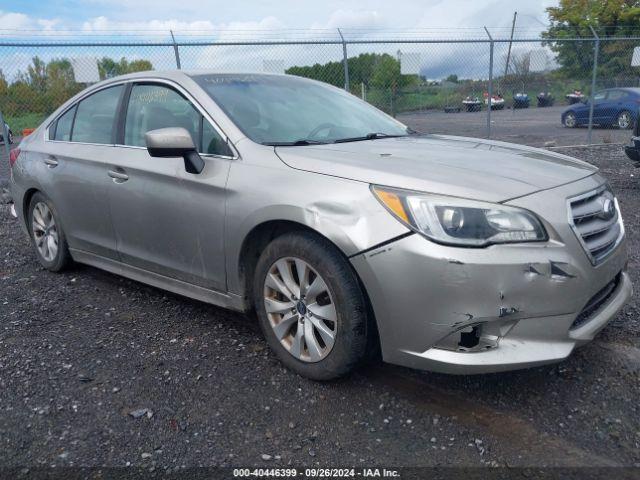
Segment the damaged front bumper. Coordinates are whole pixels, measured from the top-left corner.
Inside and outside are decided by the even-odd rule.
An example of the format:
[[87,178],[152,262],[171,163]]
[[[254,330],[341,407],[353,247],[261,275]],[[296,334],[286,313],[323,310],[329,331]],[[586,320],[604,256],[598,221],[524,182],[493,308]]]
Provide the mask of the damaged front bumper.
[[[631,283],[625,269],[627,259],[625,238],[605,260],[597,266],[592,264],[566,220],[566,199],[577,192],[566,186],[553,193],[545,192],[545,203],[550,205],[548,230],[552,232],[550,241],[542,243],[496,245],[486,248],[461,248],[435,244],[417,233],[350,258],[368,293],[377,321],[384,360],[394,364],[446,373],[470,374],[511,370],[560,361],[568,357],[574,348],[591,340],[616,314],[633,293]],[[512,204],[530,208],[543,200],[533,196]],[[562,211],[553,211],[554,202],[562,206]],[[592,187],[593,180],[584,183],[585,190]]]

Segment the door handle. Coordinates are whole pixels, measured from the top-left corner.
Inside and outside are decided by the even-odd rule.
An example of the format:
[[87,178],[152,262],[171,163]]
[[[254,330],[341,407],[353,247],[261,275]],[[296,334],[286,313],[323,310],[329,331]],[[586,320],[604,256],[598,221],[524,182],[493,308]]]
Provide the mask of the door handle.
[[121,183],[127,181],[129,178],[127,174],[113,170],[108,170],[108,175],[112,178],[113,178],[116,183]]
[[45,159],[44,162],[49,168],[55,168],[59,164],[58,160],[54,157],[50,156]]

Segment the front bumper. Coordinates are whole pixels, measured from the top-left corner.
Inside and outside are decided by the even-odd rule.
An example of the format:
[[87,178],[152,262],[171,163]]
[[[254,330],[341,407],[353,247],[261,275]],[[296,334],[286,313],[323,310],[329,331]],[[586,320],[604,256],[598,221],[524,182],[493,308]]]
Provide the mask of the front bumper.
[[[436,244],[416,233],[350,259],[368,292],[377,321],[384,360],[394,364],[446,373],[470,374],[511,370],[560,361],[568,357],[575,347],[590,341],[616,314],[632,294],[631,280],[624,270],[627,260],[625,239],[600,265],[593,266],[566,220],[566,199],[577,192],[575,186],[544,194],[544,202],[552,205],[547,217],[553,220],[547,229],[553,232],[550,242],[493,246],[480,249],[450,247]],[[585,307],[615,278],[615,286],[581,324],[572,326]],[[510,204],[526,207],[541,204],[542,198],[535,195]],[[590,188],[593,180],[583,182],[586,190]],[[564,210],[553,209],[555,199]],[[478,342],[466,343],[471,336]]]

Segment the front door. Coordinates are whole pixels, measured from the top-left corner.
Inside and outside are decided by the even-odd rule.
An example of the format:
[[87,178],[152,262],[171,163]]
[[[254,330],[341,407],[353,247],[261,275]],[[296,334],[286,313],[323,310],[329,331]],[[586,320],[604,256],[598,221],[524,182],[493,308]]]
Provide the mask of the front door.
[[[112,182],[109,192],[109,203],[121,261],[132,266],[214,290],[226,291],[224,240],[225,189],[231,160],[229,147],[213,127],[186,97],[168,85],[143,83],[132,85],[124,120],[122,142],[108,167]],[[167,127],[184,127],[190,132],[205,161],[205,168],[199,175],[190,174],[185,171],[183,158],[154,158],[146,151],[144,134],[148,131]]]

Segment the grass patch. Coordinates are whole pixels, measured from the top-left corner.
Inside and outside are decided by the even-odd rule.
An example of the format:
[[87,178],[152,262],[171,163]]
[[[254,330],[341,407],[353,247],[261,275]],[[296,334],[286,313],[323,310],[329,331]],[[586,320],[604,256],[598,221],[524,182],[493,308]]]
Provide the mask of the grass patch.
[[19,116],[4,116],[5,120],[14,134],[14,135],[18,136],[22,134],[22,130],[26,128],[36,128],[43,122],[47,115],[40,113],[27,113]]

